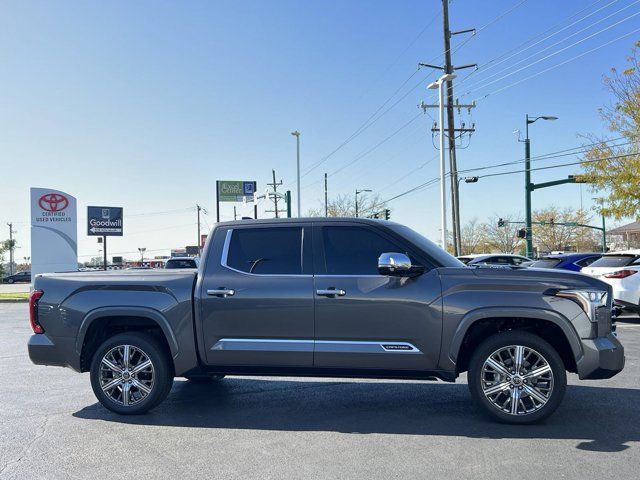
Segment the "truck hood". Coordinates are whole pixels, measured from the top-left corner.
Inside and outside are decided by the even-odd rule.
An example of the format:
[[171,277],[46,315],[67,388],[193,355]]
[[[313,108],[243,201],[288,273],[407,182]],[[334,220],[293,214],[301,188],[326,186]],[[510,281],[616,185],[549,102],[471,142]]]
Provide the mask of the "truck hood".
[[466,277],[465,280],[471,282],[475,279],[481,283],[489,282],[495,285],[503,285],[506,291],[529,285],[536,285],[546,288],[591,288],[608,291],[610,287],[606,283],[581,273],[562,270],[530,268],[511,269],[507,268],[481,268],[465,267],[463,268],[442,268],[438,269],[440,275],[445,278],[454,277]]

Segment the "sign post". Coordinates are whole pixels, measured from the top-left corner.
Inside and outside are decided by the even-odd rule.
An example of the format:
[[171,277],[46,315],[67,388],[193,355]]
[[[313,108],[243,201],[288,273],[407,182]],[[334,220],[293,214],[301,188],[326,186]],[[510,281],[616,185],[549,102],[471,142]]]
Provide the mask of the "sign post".
[[[220,223],[220,202],[242,202],[253,201],[257,186],[257,182],[253,181],[234,181],[218,180],[216,183],[216,221]],[[257,208],[254,214],[257,219]]]
[[103,240],[103,269],[107,271],[107,236],[123,236],[123,207],[87,206],[87,236],[101,236]]
[[37,274],[70,271],[77,271],[77,221],[76,198],[64,192],[52,189],[40,188],[31,188],[31,244],[32,280]]

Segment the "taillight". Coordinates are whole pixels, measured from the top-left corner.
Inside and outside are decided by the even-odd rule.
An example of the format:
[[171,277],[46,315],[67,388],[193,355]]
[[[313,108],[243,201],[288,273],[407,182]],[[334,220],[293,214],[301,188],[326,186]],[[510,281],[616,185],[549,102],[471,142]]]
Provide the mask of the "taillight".
[[44,292],[41,290],[34,290],[31,294],[29,298],[29,308],[30,324],[32,329],[35,334],[43,334],[44,330],[40,324],[38,323],[37,306],[39,300],[42,296]]
[[603,275],[603,277],[607,278],[616,279],[620,279],[628,277],[637,273],[639,271],[635,270],[632,270],[624,269],[622,270],[621,270],[609,273]]

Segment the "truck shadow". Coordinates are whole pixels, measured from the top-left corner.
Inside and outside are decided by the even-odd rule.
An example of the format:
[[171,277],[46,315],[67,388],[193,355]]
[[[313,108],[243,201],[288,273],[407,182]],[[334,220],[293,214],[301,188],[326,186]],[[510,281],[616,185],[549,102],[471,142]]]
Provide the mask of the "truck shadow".
[[507,438],[576,439],[578,449],[605,452],[617,452],[628,448],[627,442],[640,441],[640,390],[607,387],[569,386],[564,402],[554,415],[541,424],[526,426],[514,426],[495,423],[480,412],[471,401],[466,385],[404,382],[364,382],[245,378],[232,377],[204,386],[176,379],[171,393],[165,402],[148,414],[140,416],[122,416],[114,414],[97,403],[72,414],[78,418],[139,425],[210,428],[297,431],[329,431],[341,433],[458,436],[503,439]]

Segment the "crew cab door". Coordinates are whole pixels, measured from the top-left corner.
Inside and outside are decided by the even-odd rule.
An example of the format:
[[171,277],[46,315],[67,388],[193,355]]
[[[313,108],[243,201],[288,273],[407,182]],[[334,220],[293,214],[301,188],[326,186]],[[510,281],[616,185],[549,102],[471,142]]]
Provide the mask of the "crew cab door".
[[[439,356],[442,324],[440,279],[435,270],[399,237],[384,229],[360,223],[346,224],[314,223],[315,277],[315,325],[316,337],[314,366],[321,367],[396,370],[435,370]],[[414,263],[423,263],[427,269],[423,274],[413,278],[380,275],[377,268],[379,255],[390,252],[407,253]]]
[[314,332],[311,227],[293,223],[277,224],[248,224],[217,228],[214,233],[199,289],[202,339],[200,347],[204,352],[207,364],[231,366],[312,366]]

